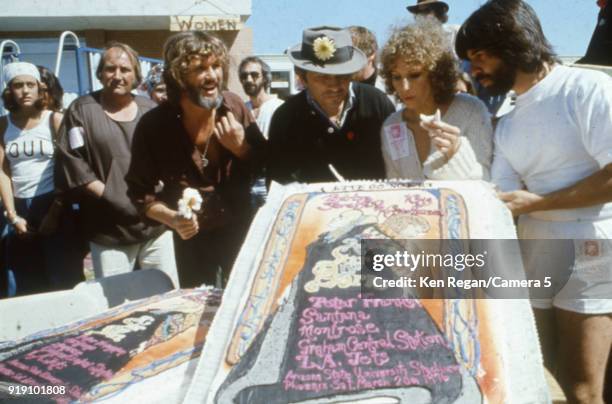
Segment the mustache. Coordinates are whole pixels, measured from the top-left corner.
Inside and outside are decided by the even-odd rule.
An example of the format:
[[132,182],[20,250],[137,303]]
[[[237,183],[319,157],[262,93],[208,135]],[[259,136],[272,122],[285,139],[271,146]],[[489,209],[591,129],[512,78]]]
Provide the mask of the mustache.
[[216,86],[220,86],[220,84],[219,80],[215,79],[207,79],[209,80],[205,80],[203,84],[199,87],[204,88],[212,84],[213,84]]
[[489,74],[481,73],[474,75],[474,79],[478,80],[487,79],[491,80],[492,78],[493,77]]
[[341,96],[349,94],[347,93],[349,92],[341,91],[327,91],[323,93],[323,94],[327,96]]
[[[217,80],[209,80],[198,86],[188,86],[186,89],[187,95],[191,102],[196,105],[209,110],[216,109],[222,104],[221,88]],[[219,94],[215,97],[211,97],[202,95],[202,91],[205,91],[205,87],[210,85],[215,84]]]

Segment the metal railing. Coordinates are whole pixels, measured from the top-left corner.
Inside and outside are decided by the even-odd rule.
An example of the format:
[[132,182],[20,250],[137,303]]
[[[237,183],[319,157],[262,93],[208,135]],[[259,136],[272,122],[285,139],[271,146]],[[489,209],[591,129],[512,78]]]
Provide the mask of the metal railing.
[[[10,59],[10,61],[18,60],[21,50],[18,44],[12,40],[8,39],[0,42],[0,91],[4,89],[5,85],[3,76],[2,72],[5,64],[5,59]],[[11,47],[9,51],[5,51],[5,47],[6,48],[10,46]]]
[[56,61],[54,70],[54,74],[59,77],[62,58],[63,53],[64,49],[64,44],[66,36],[70,36],[74,39],[76,48],[80,48],[80,42],[77,35],[71,31],[65,31],[60,35],[56,57]]

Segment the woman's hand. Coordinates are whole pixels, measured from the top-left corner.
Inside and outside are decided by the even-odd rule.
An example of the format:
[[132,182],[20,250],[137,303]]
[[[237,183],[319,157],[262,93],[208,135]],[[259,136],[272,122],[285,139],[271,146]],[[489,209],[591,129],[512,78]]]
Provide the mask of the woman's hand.
[[14,225],[16,232],[18,236],[22,236],[28,233],[27,222],[24,218],[17,216]]
[[460,129],[457,127],[441,121],[425,121],[421,120],[420,125],[423,129],[427,130],[429,135],[432,139],[434,144],[439,151],[443,153],[447,161],[451,159],[458,150],[460,146]]

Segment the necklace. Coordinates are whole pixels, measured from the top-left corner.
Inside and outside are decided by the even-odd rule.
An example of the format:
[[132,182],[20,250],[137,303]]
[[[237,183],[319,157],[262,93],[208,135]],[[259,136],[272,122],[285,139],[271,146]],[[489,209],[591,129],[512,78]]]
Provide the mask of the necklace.
[[[206,157],[210,141],[210,135],[209,138],[207,140],[204,151],[201,155],[201,158],[202,164],[204,168],[208,166],[209,162],[209,161]],[[212,137],[212,134],[211,135]]]

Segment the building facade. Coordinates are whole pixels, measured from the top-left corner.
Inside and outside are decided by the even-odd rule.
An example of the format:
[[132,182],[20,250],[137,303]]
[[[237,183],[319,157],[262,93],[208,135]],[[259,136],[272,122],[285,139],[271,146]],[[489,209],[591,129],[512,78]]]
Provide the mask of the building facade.
[[[160,59],[163,45],[168,37],[180,30],[204,30],[214,33],[224,41],[229,49],[232,63],[228,85],[229,89],[244,96],[236,72],[238,63],[244,57],[252,54],[252,30],[244,25],[251,14],[251,0],[109,0],[91,3],[80,0],[58,0],[53,2],[34,0],[5,1],[0,10],[0,41],[11,40],[19,45],[17,49],[9,42],[3,50],[3,58],[5,62],[19,52],[18,59],[49,67],[53,71],[56,65],[60,33],[69,30],[78,36],[80,47],[101,48],[109,41],[120,41],[130,45],[146,58]],[[78,92],[79,87],[74,40],[67,38],[61,56],[60,79],[67,92]]]

